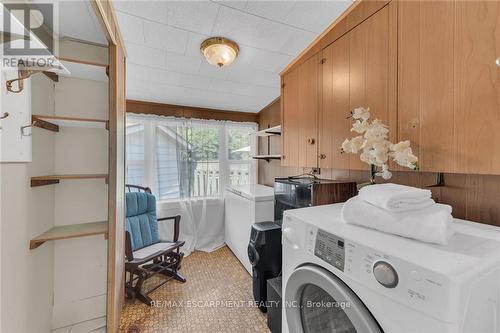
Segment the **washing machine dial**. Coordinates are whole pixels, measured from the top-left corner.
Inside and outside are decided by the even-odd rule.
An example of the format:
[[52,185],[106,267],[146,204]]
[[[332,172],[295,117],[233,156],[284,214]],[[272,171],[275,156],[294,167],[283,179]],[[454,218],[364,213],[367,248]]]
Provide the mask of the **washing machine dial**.
[[392,265],[387,262],[383,261],[377,261],[373,267],[373,273],[377,281],[382,285],[387,288],[393,288],[397,286],[398,282],[398,275],[396,271]]

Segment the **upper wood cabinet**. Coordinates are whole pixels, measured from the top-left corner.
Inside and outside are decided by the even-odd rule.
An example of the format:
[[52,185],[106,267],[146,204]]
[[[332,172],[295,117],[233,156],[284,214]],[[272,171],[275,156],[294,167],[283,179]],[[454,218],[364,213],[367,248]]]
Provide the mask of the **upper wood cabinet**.
[[317,167],[317,153],[318,131],[317,127],[319,95],[319,55],[317,54],[298,67],[298,78],[299,82],[298,101],[298,115],[299,139],[298,143],[299,159],[299,166],[310,167]]
[[350,112],[349,87],[350,83],[349,78],[349,36],[343,36],[322,51],[321,70],[321,91],[319,121],[318,125],[319,129],[319,167],[324,168],[330,168],[349,169],[349,156],[346,154],[341,154],[340,148],[343,141],[352,134],[350,132],[351,121],[348,117]]
[[[345,169],[368,169],[368,165],[361,162],[358,155],[340,154],[341,143],[347,138],[352,136],[350,129],[352,121],[348,117],[352,109],[359,106],[370,107],[374,118],[380,119],[387,124],[396,123],[396,81],[397,53],[396,24],[397,14],[396,7],[389,4],[381,9],[318,53],[288,72],[283,77],[284,84],[283,93],[283,138],[285,159],[283,165],[307,167],[315,167]],[[288,123],[295,119],[299,122],[295,126]],[[299,82],[292,84],[292,79]],[[393,137],[397,136],[394,129]]]
[[[396,2],[391,2],[357,26],[347,34],[349,41],[349,111],[361,106],[370,109],[372,119],[380,119],[383,123],[388,125],[390,130],[390,138],[396,138],[397,126],[397,100],[396,96],[397,68],[397,6]],[[366,170],[370,167],[365,163],[360,161],[359,156],[350,154],[350,169]]]
[[500,68],[494,63],[500,55],[500,1],[434,1],[430,2],[404,1],[399,4],[398,42],[399,138],[411,140],[420,159],[420,167],[421,171],[450,172],[474,174],[500,174]]
[[[358,155],[340,155],[340,145],[344,139],[353,135],[349,130],[352,121],[346,119],[350,111],[359,106],[370,107],[373,119],[378,118],[390,127],[390,141],[410,140],[415,153],[419,157],[420,171],[475,174],[500,174],[500,68],[497,62],[500,57],[500,1],[401,1],[393,0],[387,3],[375,2],[376,7],[368,6],[370,2],[363,1],[340,22],[316,44],[322,48],[311,56],[312,48],[286,71],[283,78],[282,104],[284,164],[290,166],[364,170],[369,167],[360,161]],[[317,140],[314,124],[316,118]],[[313,155],[317,149],[316,163]]]
[[284,75],[282,79],[282,132],[287,134],[282,135],[282,165],[287,166],[317,167],[317,126],[319,83],[319,55],[315,55],[296,68]]
[[298,68],[295,68],[282,77],[281,107],[282,119],[282,133],[287,133],[286,135],[282,134],[282,166],[299,166],[298,143],[299,137],[298,106],[298,92],[299,88],[298,81]]

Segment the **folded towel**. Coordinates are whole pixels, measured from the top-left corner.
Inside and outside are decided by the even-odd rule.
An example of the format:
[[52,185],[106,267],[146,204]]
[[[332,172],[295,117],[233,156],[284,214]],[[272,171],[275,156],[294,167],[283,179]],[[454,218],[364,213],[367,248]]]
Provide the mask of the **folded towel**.
[[344,205],[341,214],[344,222],[363,226],[389,233],[426,242],[445,245],[453,233],[453,229],[449,226],[453,220],[451,213],[452,209],[450,205],[436,204],[432,205],[424,209],[405,212],[390,212],[375,206],[363,200],[358,196],[349,199]]
[[420,209],[431,205],[435,203],[431,198],[431,191],[407,186],[389,183],[381,184],[369,185],[362,188],[359,193],[360,198],[378,207],[394,212]]

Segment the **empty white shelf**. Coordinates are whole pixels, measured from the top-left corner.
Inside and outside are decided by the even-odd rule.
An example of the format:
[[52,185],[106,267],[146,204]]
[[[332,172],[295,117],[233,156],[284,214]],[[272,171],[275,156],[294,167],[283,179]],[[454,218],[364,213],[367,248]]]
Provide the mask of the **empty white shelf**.
[[276,135],[281,135],[281,125],[277,125],[277,126],[272,127],[262,130],[255,132],[255,134],[254,135],[262,137]]

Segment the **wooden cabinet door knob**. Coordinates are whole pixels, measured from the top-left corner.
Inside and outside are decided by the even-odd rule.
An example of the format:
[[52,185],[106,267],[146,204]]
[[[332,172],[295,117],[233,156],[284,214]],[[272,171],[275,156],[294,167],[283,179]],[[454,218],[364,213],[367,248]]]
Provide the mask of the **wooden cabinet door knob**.
[[319,158],[322,159],[326,159],[326,155],[322,153],[322,154],[319,155]]
[[312,145],[313,144],[315,144],[315,139],[313,138],[309,138],[307,141],[308,143]]

